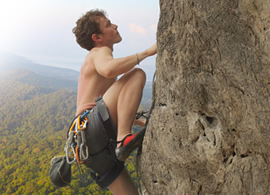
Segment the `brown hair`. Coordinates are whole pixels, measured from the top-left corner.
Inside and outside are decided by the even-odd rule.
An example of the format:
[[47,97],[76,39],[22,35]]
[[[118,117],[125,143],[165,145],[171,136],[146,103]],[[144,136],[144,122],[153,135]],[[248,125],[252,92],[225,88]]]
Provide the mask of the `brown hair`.
[[89,51],[90,50],[96,45],[92,39],[92,35],[95,34],[102,34],[102,33],[99,26],[99,17],[102,16],[106,17],[106,14],[104,10],[100,10],[96,9],[97,10],[91,10],[89,11],[80,18],[78,19],[76,23],[76,27],[73,28],[72,31],[75,34],[77,43],[83,48]]

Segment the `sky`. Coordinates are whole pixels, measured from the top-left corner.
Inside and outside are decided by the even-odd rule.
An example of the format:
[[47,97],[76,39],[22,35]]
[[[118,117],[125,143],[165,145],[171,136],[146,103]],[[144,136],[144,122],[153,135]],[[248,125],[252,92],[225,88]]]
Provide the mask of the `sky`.
[[[123,39],[122,42],[115,45],[113,54],[115,58],[122,57],[143,51],[156,42],[156,33],[159,16],[159,0],[1,0],[0,5],[0,23],[1,27],[0,34],[0,51],[4,51],[25,57],[34,62],[45,65],[67,68],[79,71],[84,58],[88,51],[82,48],[77,44],[72,30],[75,26],[78,19],[90,9],[102,9],[106,11],[112,23],[118,25],[118,30]],[[140,67],[145,70],[148,76],[148,80],[152,80],[152,76],[155,69],[156,55],[147,59],[140,63]]]

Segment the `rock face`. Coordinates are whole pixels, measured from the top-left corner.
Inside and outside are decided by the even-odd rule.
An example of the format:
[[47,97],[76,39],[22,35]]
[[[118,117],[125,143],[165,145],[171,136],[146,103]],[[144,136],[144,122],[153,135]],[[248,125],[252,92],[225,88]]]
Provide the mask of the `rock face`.
[[270,194],[270,103],[270,0],[232,0],[228,1],[220,0],[160,0],[160,17],[157,36],[158,46],[154,107],[144,140],[142,151],[139,161],[140,173],[145,190],[144,194],[158,195],[205,194]]

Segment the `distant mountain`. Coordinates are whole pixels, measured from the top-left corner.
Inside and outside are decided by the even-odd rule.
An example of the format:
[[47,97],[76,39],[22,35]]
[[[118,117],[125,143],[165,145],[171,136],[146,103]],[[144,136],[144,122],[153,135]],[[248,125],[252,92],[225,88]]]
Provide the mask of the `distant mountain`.
[[30,60],[20,56],[13,54],[5,52],[0,52],[0,72],[4,72],[16,69],[24,69],[35,73],[39,75],[54,78],[77,81],[79,76],[79,72],[70,69],[60,68],[49,66],[42,65],[40,64],[34,63]]
[[30,71],[23,69],[17,69],[12,71],[6,72],[0,72],[0,83],[2,83],[2,85],[5,85],[7,81],[15,81],[26,84],[30,85],[32,87],[40,88],[48,90],[54,91],[62,89],[70,90],[76,92],[77,90],[77,81],[64,79],[51,77],[42,76]]
[[[5,52],[0,52],[0,76],[4,78],[5,77],[10,77],[15,79],[18,81],[32,85],[36,87],[45,89],[46,88],[51,90],[66,89],[71,90],[76,92],[78,83],[79,72],[69,69],[60,68],[49,66],[42,65],[34,63],[30,60],[26,58],[16,55]],[[142,104],[146,105],[150,105],[152,96],[152,82],[147,82],[144,89],[143,93]]]

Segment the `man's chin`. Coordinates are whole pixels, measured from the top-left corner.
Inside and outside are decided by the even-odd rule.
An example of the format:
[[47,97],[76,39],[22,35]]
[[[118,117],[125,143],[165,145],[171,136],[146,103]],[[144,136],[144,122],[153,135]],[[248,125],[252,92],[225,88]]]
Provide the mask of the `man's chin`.
[[115,43],[120,43],[122,40],[121,36],[120,39]]

